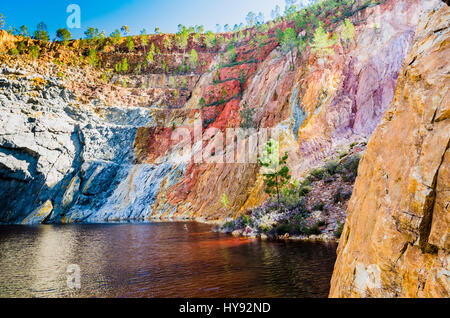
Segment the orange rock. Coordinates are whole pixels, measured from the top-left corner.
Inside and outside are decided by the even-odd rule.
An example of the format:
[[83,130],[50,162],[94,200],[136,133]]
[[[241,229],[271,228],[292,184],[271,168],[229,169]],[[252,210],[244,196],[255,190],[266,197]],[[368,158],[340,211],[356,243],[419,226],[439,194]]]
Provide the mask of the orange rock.
[[398,81],[393,101],[371,139],[361,162],[352,198],[349,203],[347,221],[344,228],[338,250],[338,256],[331,283],[330,297],[449,297],[450,287],[450,257],[448,234],[450,229],[449,212],[450,121],[447,115],[440,117],[436,114],[447,114],[450,108],[448,87],[450,86],[448,57],[450,53],[449,7],[441,1],[434,9],[423,16],[419,25],[411,51],[406,59]]

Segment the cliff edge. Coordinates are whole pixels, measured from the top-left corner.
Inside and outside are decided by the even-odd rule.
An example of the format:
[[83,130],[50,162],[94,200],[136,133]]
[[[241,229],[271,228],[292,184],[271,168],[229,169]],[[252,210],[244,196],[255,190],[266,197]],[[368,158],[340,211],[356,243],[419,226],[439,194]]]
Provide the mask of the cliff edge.
[[450,53],[450,9],[443,1],[433,9],[423,14],[417,30],[413,46],[403,65],[397,84],[394,100],[387,110],[382,121],[374,133],[362,158],[352,197],[349,202],[347,220],[338,249],[338,256],[331,283],[330,297],[448,297],[450,289],[449,219],[450,195],[450,153],[449,148],[450,132],[449,71],[448,57]]

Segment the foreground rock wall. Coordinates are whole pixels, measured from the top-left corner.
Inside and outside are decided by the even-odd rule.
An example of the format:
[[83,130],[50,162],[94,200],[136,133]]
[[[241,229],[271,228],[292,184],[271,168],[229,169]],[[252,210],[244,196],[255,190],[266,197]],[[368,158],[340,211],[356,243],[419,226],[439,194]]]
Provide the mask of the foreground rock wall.
[[411,52],[406,59],[397,86],[394,100],[371,139],[361,162],[352,198],[349,203],[347,220],[338,249],[338,256],[332,279],[330,297],[450,297],[450,243],[448,235],[450,228],[450,174],[450,102],[448,89],[450,85],[448,58],[450,54],[450,8],[441,1],[440,4],[422,17]]

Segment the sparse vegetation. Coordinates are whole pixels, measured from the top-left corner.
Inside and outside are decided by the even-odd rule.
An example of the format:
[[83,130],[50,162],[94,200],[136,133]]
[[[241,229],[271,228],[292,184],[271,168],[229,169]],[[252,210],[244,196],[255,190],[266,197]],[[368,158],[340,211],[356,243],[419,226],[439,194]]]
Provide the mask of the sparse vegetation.
[[60,28],[59,30],[58,28],[56,35],[57,39],[63,43],[63,45],[67,45],[68,41],[72,38],[71,33],[65,28]]
[[29,48],[29,54],[32,59],[38,59],[40,55],[40,50],[38,46],[37,46],[34,45]]
[[288,155],[287,152],[279,159],[279,143],[272,139],[265,144],[265,153],[262,157],[258,158],[258,162],[263,168],[262,176],[264,176],[265,186],[265,192],[272,197],[277,197],[278,207],[281,208],[281,190],[289,181],[291,177],[289,171],[287,164]]
[[129,67],[128,62],[126,58],[125,58],[120,62],[119,62],[115,65],[115,69],[117,73],[125,73],[127,72]]
[[222,193],[221,200],[220,202],[223,208],[227,209],[229,205],[229,201],[228,198],[225,193]]
[[340,238],[342,234],[344,226],[344,223],[342,223],[339,221],[337,221],[337,226],[334,232],[334,234],[336,238]]
[[316,52],[321,56],[334,55],[334,50],[333,46],[335,45],[336,41],[336,36],[330,37],[329,33],[324,30],[322,25],[319,25],[314,34],[314,36],[312,44],[311,43],[312,48],[312,52]]
[[94,67],[99,63],[99,60],[95,49],[90,49],[88,55],[87,59],[89,64],[90,65]]
[[191,68],[195,70],[197,68],[198,64],[198,55],[195,49],[192,49],[190,54],[189,57],[189,64]]
[[43,42],[43,44],[45,44],[49,42],[49,38],[47,25],[43,22],[40,22],[37,26],[36,30],[34,33],[34,39],[39,40]]
[[247,129],[252,128],[256,128],[255,122],[254,119],[255,110],[247,106],[249,105],[245,102],[244,101],[243,108],[240,112],[241,119],[240,128]]
[[133,37],[129,36],[126,39],[126,45],[129,53],[130,52],[134,52],[135,48],[135,43],[134,45]]
[[352,22],[348,19],[345,19],[345,20],[341,34],[341,38],[347,46],[350,41],[350,40],[354,38],[354,26]]

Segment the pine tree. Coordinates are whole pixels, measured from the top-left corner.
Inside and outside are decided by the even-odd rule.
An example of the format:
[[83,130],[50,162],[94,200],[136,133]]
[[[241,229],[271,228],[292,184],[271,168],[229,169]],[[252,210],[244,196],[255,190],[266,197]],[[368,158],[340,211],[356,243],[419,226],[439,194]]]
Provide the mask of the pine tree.
[[196,70],[198,63],[198,55],[195,49],[192,49],[190,54],[189,57],[189,63],[192,69]]
[[19,30],[20,30],[20,35],[21,35],[25,37],[30,37],[30,35],[28,31],[28,28],[24,25],[22,25]]
[[143,45],[144,51],[144,55],[146,55],[146,48],[148,44],[148,36],[145,29],[144,28],[141,32],[140,36],[141,42],[142,47]]
[[147,65],[151,65],[154,61],[153,51],[152,53],[151,49],[146,56],[146,59]]
[[182,27],[180,31],[175,35],[175,44],[177,47],[178,48],[184,51],[186,50],[188,43],[189,31],[184,27]]
[[96,41],[99,39],[100,39],[100,30],[99,32],[98,28],[89,27],[84,33],[85,34],[85,38],[89,40]]
[[253,27],[256,23],[257,16],[256,15],[254,12],[249,12],[246,17],[246,20],[248,27]]
[[333,46],[336,42],[336,38],[334,37],[330,38],[329,34],[327,31],[326,33],[321,24],[315,31],[313,41],[311,45],[312,49],[311,51],[313,52],[317,52],[319,55],[323,56],[330,55],[334,55],[334,50]]
[[49,40],[49,38],[47,30],[47,26],[44,22],[40,22],[37,26],[37,28],[35,32],[34,33],[34,39],[42,41],[45,45]]
[[171,50],[173,46],[173,43],[171,38],[169,37],[168,37],[164,39],[164,46],[166,50]]
[[221,198],[220,202],[223,208],[227,209],[229,205],[229,201],[228,198],[224,192],[221,197]]
[[61,28],[57,30],[56,35],[57,39],[63,42],[63,45],[67,45],[68,42],[71,38],[72,37],[70,32],[65,28]]
[[276,196],[279,208],[281,208],[281,203],[280,192],[283,187],[288,184],[291,177],[290,175],[288,166],[286,164],[288,157],[287,151],[280,160],[279,157],[279,144],[271,138],[265,145],[265,152],[263,157],[258,158],[258,162],[263,168],[262,172],[266,186],[264,191],[272,197],[272,198]]
[[99,60],[95,49],[91,48],[89,51],[87,60],[90,65],[94,67],[98,65]]
[[128,36],[126,39],[126,45],[127,47],[129,52],[133,52],[135,49],[134,41],[133,40],[132,36]]
[[127,25],[123,25],[121,28],[122,33],[125,35],[127,35],[129,32],[129,27]]
[[111,33],[110,38],[112,44],[115,45],[120,44],[121,40],[121,35],[120,30],[117,29]]
[[209,49],[213,47],[215,45],[216,37],[214,33],[210,31],[207,31],[204,38],[204,42],[207,49]]
[[346,46],[354,37],[354,34],[355,32],[353,23],[348,19],[345,19],[341,34],[341,39],[345,42]]
[[298,45],[297,34],[292,28],[287,28],[283,33],[281,36],[281,40],[280,42],[281,48],[285,53],[290,52],[292,63],[294,66],[293,49]]

